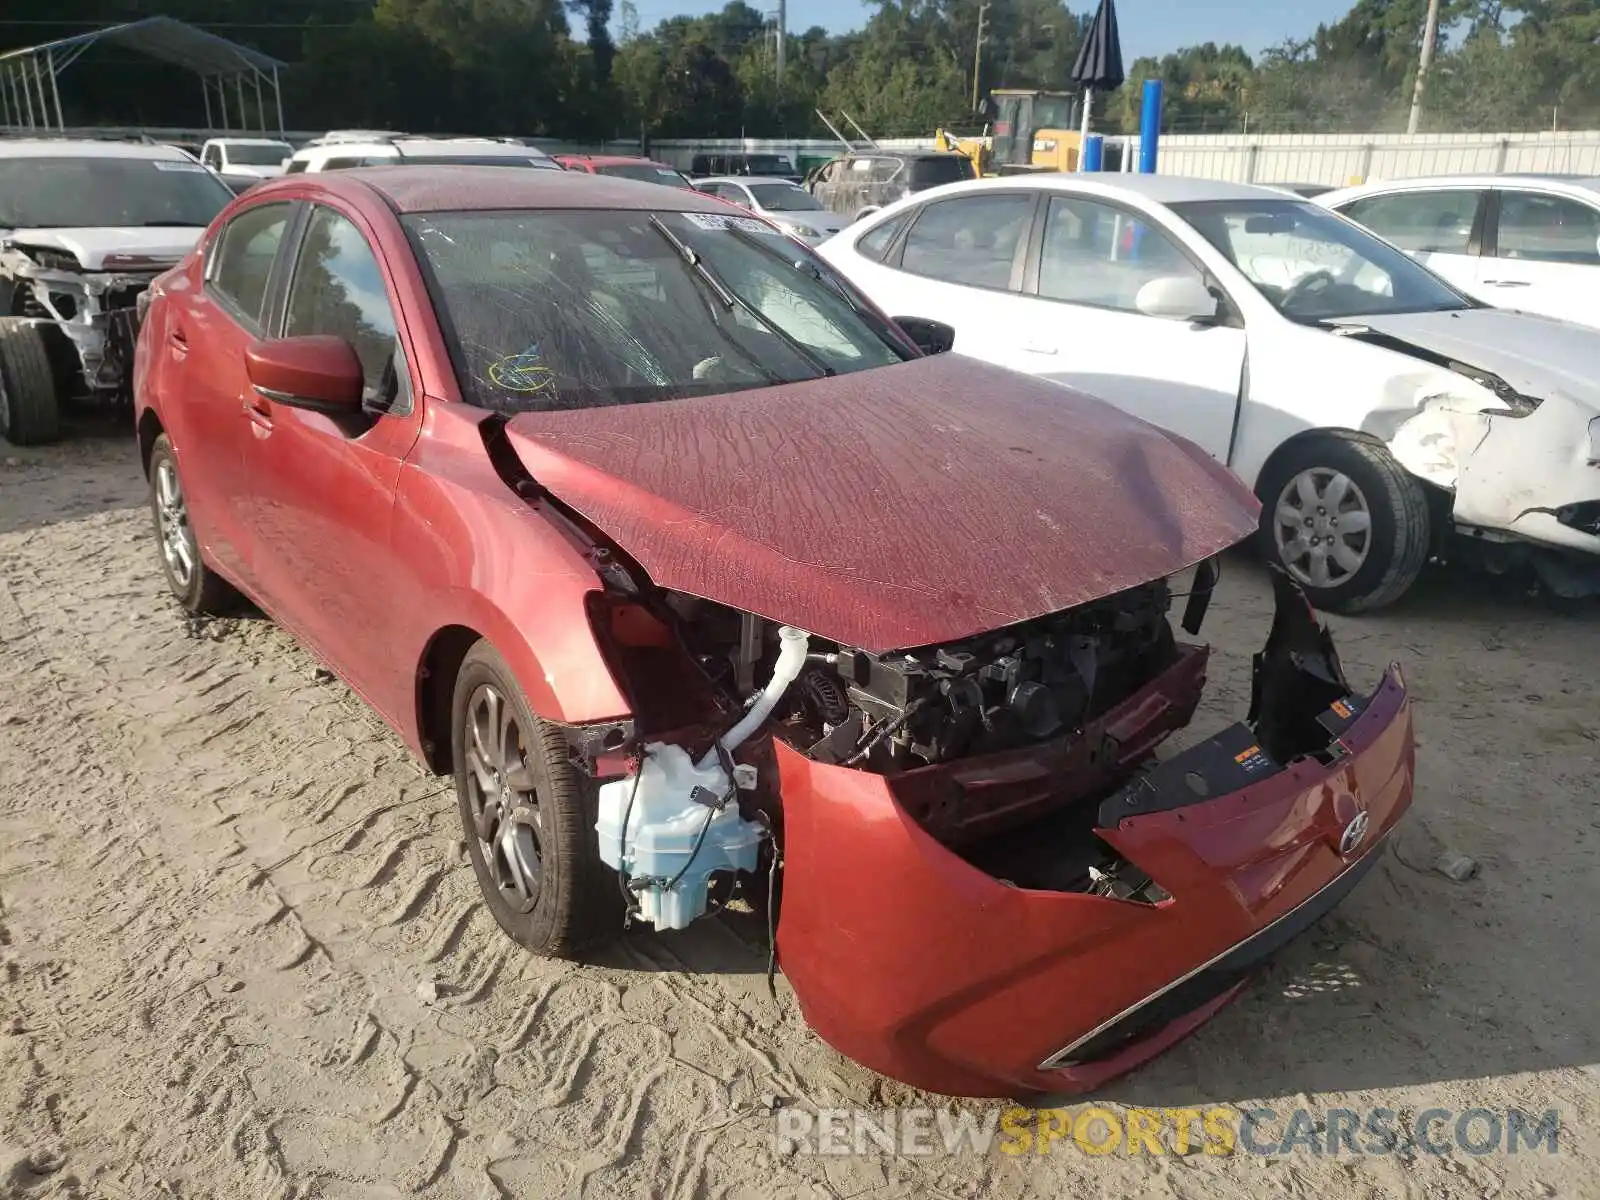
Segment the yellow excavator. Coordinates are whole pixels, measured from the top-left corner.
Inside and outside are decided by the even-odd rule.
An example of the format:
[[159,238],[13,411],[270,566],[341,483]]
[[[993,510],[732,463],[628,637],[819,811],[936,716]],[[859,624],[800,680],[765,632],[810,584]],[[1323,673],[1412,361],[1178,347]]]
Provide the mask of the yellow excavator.
[[1078,98],[1072,93],[1034,89],[998,89],[991,91],[984,108],[992,117],[987,138],[957,137],[942,129],[935,132],[936,148],[963,153],[972,159],[980,175],[989,176],[1044,172],[1076,172],[1082,143],[1078,127]]

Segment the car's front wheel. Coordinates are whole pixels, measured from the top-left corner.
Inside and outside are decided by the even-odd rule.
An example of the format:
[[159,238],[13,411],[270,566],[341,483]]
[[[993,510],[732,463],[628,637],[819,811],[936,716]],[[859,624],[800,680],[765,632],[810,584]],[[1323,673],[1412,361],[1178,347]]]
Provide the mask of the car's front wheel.
[[0,437],[16,445],[35,445],[53,441],[60,436],[60,417],[57,393],[46,344],[38,328],[21,320],[0,317]]
[[487,642],[479,642],[467,655],[456,681],[452,709],[452,757],[458,802],[470,860],[490,912],[504,932],[529,951],[552,957],[569,957],[622,928],[623,902],[618,876],[600,860],[596,830],[596,790],[569,760],[566,743],[558,730],[534,716],[503,657]]
[[1363,435],[1331,432],[1305,437],[1283,449],[1264,470],[1256,491],[1262,503],[1260,539],[1264,554],[1283,567],[1318,608],[1349,614],[1376,609],[1397,601],[1415,582],[1428,556],[1430,521],[1426,496],[1417,480],[1397,464],[1381,442]]
[[187,499],[171,444],[167,435],[158,436],[151,450],[149,473],[151,507],[164,575],[172,593],[187,613],[197,616],[225,613],[239,602],[238,592],[204,561],[190,518]]

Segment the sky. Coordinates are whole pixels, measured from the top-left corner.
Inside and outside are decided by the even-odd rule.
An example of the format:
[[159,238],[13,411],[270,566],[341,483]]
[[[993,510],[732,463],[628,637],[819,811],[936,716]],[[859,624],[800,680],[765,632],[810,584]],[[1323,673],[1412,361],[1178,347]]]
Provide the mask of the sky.
[[[1240,44],[1254,54],[1289,37],[1306,37],[1321,23],[1340,18],[1352,7],[1354,0],[1117,0],[1116,5],[1125,63],[1146,55],[1159,56],[1185,46],[1208,42]],[[788,0],[787,21],[791,33],[817,25],[836,33],[858,28],[872,11],[859,0]],[[696,15],[721,8],[723,0],[636,0],[641,30],[651,30],[659,20],[678,14]],[[1070,11],[1091,11],[1099,0],[1065,0]],[[775,11],[776,0],[748,0],[756,8]]]

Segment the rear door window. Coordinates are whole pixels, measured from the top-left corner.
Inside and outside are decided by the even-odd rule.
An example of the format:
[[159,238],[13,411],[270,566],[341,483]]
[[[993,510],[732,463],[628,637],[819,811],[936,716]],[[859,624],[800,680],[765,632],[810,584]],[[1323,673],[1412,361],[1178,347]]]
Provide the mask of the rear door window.
[[1032,194],[1013,193],[1009,194],[968,196],[931,203],[922,209],[904,240],[900,265],[906,271],[950,283],[996,289],[1009,289],[1031,224],[1034,201]]
[[1532,192],[1507,190],[1501,193],[1498,229],[1498,257],[1509,259],[1589,266],[1600,266],[1600,210],[1570,198]]
[[971,160],[962,154],[914,159],[911,163],[910,185],[915,191],[974,178]]
[[1409,253],[1468,254],[1480,204],[1485,194],[1478,190],[1427,190],[1365,197],[1343,207],[1338,211]]

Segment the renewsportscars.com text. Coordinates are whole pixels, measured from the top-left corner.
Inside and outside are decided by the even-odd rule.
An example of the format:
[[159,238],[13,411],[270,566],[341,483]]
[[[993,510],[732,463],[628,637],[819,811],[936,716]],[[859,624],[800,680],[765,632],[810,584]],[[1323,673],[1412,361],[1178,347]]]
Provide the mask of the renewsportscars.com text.
[[1313,1110],[1304,1108],[1127,1108],[1115,1105],[1087,1105],[1068,1108],[1033,1109],[1018,1107],[983,1111],[922,1108],[779,1110],[774,1116],[774,1149],[781,1154],[921,1156],[1000,1153],[1012,1156],[1069,1152],[1092,1155],[1237,1154],[1269,1155],[1508,1154],[1558,1154],[1562,1119],[1556,1110],[1488,1109],[1398,1111],[1386,1108]]

